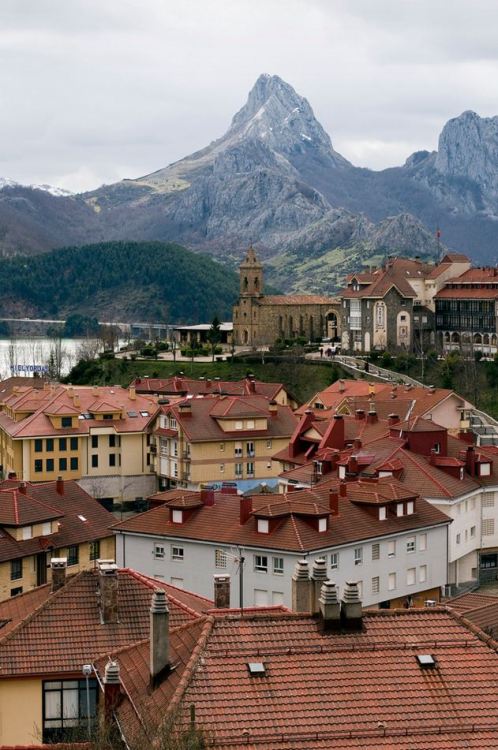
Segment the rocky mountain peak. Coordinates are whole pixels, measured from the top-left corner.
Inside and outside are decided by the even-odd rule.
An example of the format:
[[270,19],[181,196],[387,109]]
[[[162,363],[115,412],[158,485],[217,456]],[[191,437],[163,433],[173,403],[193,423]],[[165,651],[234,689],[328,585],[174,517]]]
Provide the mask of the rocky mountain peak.
[[234,116],[229,130],[226,135],[228,140],[253,138],[262,141],[271,149],[286,156],[303,153],[313,149],[333,157],[339,163],[349,163],[333,150],[330,138],[316,118],[308,101],[297,93],[293,87],[275,75],[261,74],[250,92],[246,103]]
[[472,111],[465,111],[459,116],[448,121],[441,132],[437,156],[435,160],[435,168],[441,174],[451,177],[459,177],[472,180],[486,193],[490,190],[493,194],[497,191],[498,181],[498,117],[484,118]]

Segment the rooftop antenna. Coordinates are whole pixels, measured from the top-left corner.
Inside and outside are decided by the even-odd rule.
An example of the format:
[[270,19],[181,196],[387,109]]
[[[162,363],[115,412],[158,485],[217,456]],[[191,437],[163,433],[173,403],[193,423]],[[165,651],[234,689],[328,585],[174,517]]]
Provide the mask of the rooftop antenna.
[[244,578],[243,578],[245,558],[243,548],[239,546],[232,548],[230,552],[223,550],[225,557],[231,560],[237,564],[237,572],[239,576],[239,608],[242,616],[243,616],[244,600]]

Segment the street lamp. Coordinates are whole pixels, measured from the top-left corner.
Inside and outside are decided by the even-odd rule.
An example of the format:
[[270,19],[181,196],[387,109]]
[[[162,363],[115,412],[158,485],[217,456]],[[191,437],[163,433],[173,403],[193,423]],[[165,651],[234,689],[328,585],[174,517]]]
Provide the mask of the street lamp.
[[91,722],[90,699],[90,693],[89,678],[92,673],[92,664],[85,664],[82,668],[82,672],[85,678],[86,684],[86,702],[87,722],[88,738],[91,742],[92,729],[91,731]]

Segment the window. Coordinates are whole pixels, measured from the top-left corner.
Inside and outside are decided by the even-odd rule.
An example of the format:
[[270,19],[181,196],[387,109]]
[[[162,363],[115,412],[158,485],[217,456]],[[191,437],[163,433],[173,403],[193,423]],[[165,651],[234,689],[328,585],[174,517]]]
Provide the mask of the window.
[[278,575],[283,575],[284,571],[284,558],[282,557],[274,557],[272,558],[273,568],[273,574]]
[[270,439],[269,438],[266,442],[266,447],[269,449],[273,448],[272,447],[272,440]]
[[419,582],[421,583],[425,583],[427,579],[427,565],[421,565],[419,569]]
[[92,435],[91,438],[91,447],[94,448],[98,448],[98,435]]
[[373,594],[375,594],[379,593],[380,589],[380,580],[379,576],[377,576],[372,578],[371,583],[371,590]]
[[153,552],[154,558],[155,559],[164,559],[165,557],[165,548],[163,544],[156,544],[155,543]]
[[394,571],[393,573],[389,573],[388,578],[388,591],[392,591],[396,589],[396,574]]
[[325,517],[323,518],[319,518],[318,521],[318,532],[326,532],[327,530],[327,518]]
[[268,534],[269,532],[269,521],[268,519],[264,519],[258,518],[257,521],[257,531],[260,533]]
[[476,533],[476,527],[474,526],[473,525],[470,529],[470,537],[473,538],[475,537]]
[[169,421],[169,425],[171,429],[177,429],[177,423],[176,418],[172,417],[170,417]]
[[481,554],[480,561],[480,567],[483,569],[495,568],[498,567],[498,556],[495,552],[490,554]]
[[67,565],[69,566],[78,564],[79,560],[79,550],[78,545],[73,545],[68,547],[67,561]]
[[371,547],[372,555],[372,560],[379,560],[380,558],[380,544],[378,543],[374,543],[376,544],[372,544],[372,549]]
[[180,509],[172,509],[172,514],[171,519],[173,523],[175,523],[179,524],[183,523],[183,511]]
[[225,445],[224,443],[220,443],[220,451],[224,451],[225,449]]
[[[86,679],[80,680],[52,681],[43,681],[43,743],[57,742],[67,740],[77,739],[81,734],[82,730],[87,726],[87,700]],[[88,682],[89,690],[89,711],[92,724],[95,725],[97,714],[97,681],[89,678]]]
[[114,453],[110,453],[109,456],[109,466],[113,467],[116,466],[116,454]]
[[235,423],[235,429],[238,430],[242,430],[243,428],[243,423],[241,420],[237,420]]
[[284,603],[284,596],[283,592],[276,591],[272,591],[272,605],[274,606],[279,605],[283,605]]
[[21,585],[20,587],[16,587],[11,589],[10,592],[10,596],[13,597],[19,595],[23,593],[23,588]]
[[67,459],[65,458],[59,458],[59,471],[66,471],[67,469]]
[[242,477],[243,475],[243,467],[242,463],[236,463],[235,466],[235,476],[238,477]]
[[70,462],[70,468],[73,472],[74,471],[78,470],[78,458],[76,457],[71,457]]
[[32,538],[32,526],[30,525],[31,526],[26,526],[22,527],[22,539],[24,540],[28,540]]
[[338,569],[339,565],[339,553],[335,552],[330,554],[330,565],[331,569]]
[[228,560],[226,550],[216,549],[215,552],[215,567],[219,569],[223,569],[227,567]]
[[67,439],[65,438],[60,438],[59,441],[59,450],[62,451],[66,451],[67,449]]
[[459,532],[456,536],[456,543],[457,545],[461,543],[461,535]]
[[489,536],[494,535],[494,518],[489,518],[491,519],[483,519],[482,522],[482,535],[485,536]]
[[44,522],[42,525],[42,536],[50,535],[52,532],[52,523],[53,522],[49,521],[48,522]]
[[37,474],[38,473],[43,471],[43,463],[41,459],[36,459],[34,462],[34,470]]
[[254,442],[251,441],[246,443],[246,451],[248,456],[254,456],[255,454]]
[[43,450],[43,441],[40,439],[36,439],[34,442],[34,448],[35,452],[42,452]]
[[89,543],[89,557],[90,561],[99,559],[100,555],[100,540],[94,540]]
[[92,468],[97,468],[99,463],[99,458],[98,454],[92,454],[91,459],[91,464]]
[[264,607],[268,606],[268,591],[266,590],[254,589],[254,607]]
[[52,458],[50,458],[46,460],[46,471],[49,472],[53,472],[54,470],[54,459]]
[[11,567],[11,572],[10,576],[11,580],[17,580],[23,578],[23,562],[22,557],[21,559],[11,560],[10,569]]
[[71,437],[70,440],[70,450],[73,451],[78,450],[78,438],[76,437]]
[[263,572],[268,573],[268,557],[265,555],[254,555],[254,570],[258,572]]
[[253,419],[248,419],[246,422],[246,428],[249,429],[254,429],[255,425],[255,420]]
[[416,582],[416,568],[408,568],[407,571],[407,585],[414,585]]
[[403,515],[404,508],[403,507],[403,503],[397,503],[396,506],[396,514],[398,517]]
[[363,561],[363,551],[362,547],[356,547],[358,548],[354,548],[354,564],[357,565],[361,565]]
[[63,416],[61,419],[61,424],[62,428],[71,428],[72,426],[72,417],[67,416]]
[[407,515],[410,515],[414,513],[414,501],[408,501],[407,504]]
[[406,544],[406,549],[407,553],[411,553],[415,552],[416,546],[415,537],[411,537],[407,539]]
[[171,559],[174,560],[179,561],[183,561],[184,559],[184,548],[182,547],[176,546],[172,546],[171,551]]
[[388,544],[388,557],[390,558],[394,558],[396,554],[396,542],[394,541],[389,541]]
[[246,465],[247,478],[248,477],[253,477],[254,475],[254,463],[252,462],[248,462]]
[[51,438],[50,438],[46,440],[46,451],[49,452],[53,452],[54,448],[54,440]]
[[223,473],[225,469],[225,465],[224,464],[220,464],[219,469],[221,473]]
[[234,453],[235,457],[241,457],[242,455],[242,444],[240,443],[236,443],[234,447]]
[[418,540],[418,545],[419,551],[426,551],[427,547],[427,535],[428,534],[424,533],[419,535]]
[[379,520],[381,521],[386,520],[387,516],[387,511],[386,507],[382,506],[378,508],[379,516]]
[[[111,433],[108,437],[109,448],[110,447],[115,447],[116,445],[116,435],[112,434]],[[150,445],[150,435],[147,435],[147,445]]]
[[482,499],[482,507],[494,507],[495,503],[494,498],[494,493],[492,492],[487,492],[483,494]]

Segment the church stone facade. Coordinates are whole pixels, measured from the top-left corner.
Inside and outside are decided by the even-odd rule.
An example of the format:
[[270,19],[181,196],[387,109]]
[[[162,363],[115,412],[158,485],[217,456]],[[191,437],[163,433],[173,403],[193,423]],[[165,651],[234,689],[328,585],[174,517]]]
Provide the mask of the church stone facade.
[[240,267],[240,297],[233,309],[233,335],[235,345],[255,347],[275,344],[277,338],[291,339],[302,336],[311,341],[327,337],[339,342],[341,336],[340,325],[340,299],[311,295],[263,295],[263,268],[256,255],[254,249],[250,247]]

